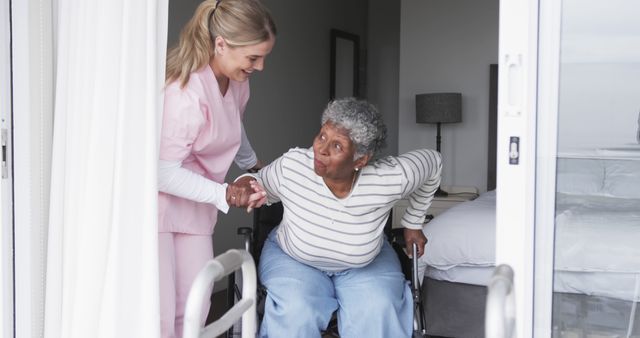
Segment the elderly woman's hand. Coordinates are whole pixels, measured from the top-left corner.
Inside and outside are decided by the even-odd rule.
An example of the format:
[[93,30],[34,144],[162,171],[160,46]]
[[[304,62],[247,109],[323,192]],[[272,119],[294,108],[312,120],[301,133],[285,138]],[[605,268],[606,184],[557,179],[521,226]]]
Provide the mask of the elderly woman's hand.
[[230,206],[241,207],[246,207],[248,213],[254,208],[258,208],[266,203],[266,193],[261,185],[257,183],[253,177],[245,176],[228,185],[226,193],[226,198],[227,202]]
[[427,242],[427,238],[426,237],[421,229],[412,229],[404,228],[404,237],[406,245],[406,249],[410,258],[412,255],[413,250],[412,246],[414,242],[416,244],[417,248],[418,257],[421,257],[424,253],[425,246]]

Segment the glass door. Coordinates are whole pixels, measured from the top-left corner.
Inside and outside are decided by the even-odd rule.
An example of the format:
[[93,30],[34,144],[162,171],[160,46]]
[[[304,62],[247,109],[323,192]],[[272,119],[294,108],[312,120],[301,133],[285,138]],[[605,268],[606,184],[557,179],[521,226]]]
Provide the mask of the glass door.
[[[536,328],[550,333],[551,337],[640,337],[639,316],[636,307],[640,298],[640,140],[640,19],[640,2],[632,0],[596,1],[563,0],[549,6],[548,12],[540,12],[540,28],[548,24],[559,28],[556,33],[540,34],[540,44],[538,132],[539,173],[542,179],[536,181],[536,235],[536,272],[549,273],[545,260],[537,261],[546,254],[552,263],[553,286],[540,295],[552,303],[550,326],[546,317]],[[553,84],[555,93],[545,96],[542,86]],[[544,144],[550,133],[555,133],[556,145]],[[556,45],[558,52],[546,50],[547,45]],[[558,74],[555,80],[547,74]],[[548,167],[541,163],[555,163]]]
[[632,0],[597,1],[557,0],[521,1],[500,1],[500,56],[501,68],[498,104],[497,264],[508,264],[513,269],[515,328],[513,337],[640,337],[640,314],[637,308],[640,297],[640,227],[640,53],[640,2]]

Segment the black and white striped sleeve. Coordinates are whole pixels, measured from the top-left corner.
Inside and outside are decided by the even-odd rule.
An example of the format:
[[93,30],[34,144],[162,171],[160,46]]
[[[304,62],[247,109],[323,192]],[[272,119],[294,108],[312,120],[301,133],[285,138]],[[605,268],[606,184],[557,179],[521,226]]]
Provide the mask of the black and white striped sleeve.
[[402,194],[403,198],[408,198],[409,203],[405,213],[402,217],[401,223],[405,228],[416,229],[421,229],[434,195],[440,184],[442,167],[441,156],[437,151],[429,149],[421,149],[408,152],[397,157],[397,161],[402,169],[404,176],[402,190]]
[[284,155],[264,167],[255,174],[253,174],[256,179],[264,188],[267,194],[267,203],[270,204],[275,203],[280,201],[281,183],[283,179],[282,172],[282,164],[284,157]]

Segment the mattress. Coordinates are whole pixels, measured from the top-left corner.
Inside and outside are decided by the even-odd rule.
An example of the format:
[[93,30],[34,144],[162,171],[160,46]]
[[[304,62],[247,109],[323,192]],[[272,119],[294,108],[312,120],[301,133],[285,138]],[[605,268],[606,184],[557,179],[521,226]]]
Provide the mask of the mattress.
[[[640,274],[618,273],[586,272],[578,272],[556,271],[554,274],[554,291],[564,293],[584,294],[592,296],[605,297],[640,302]],[[435,280],[483,286],[487,285],[495,267],[481,267],[459,266],[443,270],[432,267],[426,267],[425,276]]]
[[[558,193],[556,197],[556,239],[554,285],[554,291],[608,297],[625,300],[640,301],[640,223],[640,199]],[[495,190],[480,195],[477,199],[454,206],[425,225],[425,233],[429,240],[425,254],[419,261],[419,276],[427,275],[432,279],[478,285],[486,285],[492,273],[495,262]]]
[[562,271],[634,273],[640,273],[640,199],[629,199],[598,196],[582,196],[558,193],[556,201],[556,243],[560,244],[555,253],[555,268]]

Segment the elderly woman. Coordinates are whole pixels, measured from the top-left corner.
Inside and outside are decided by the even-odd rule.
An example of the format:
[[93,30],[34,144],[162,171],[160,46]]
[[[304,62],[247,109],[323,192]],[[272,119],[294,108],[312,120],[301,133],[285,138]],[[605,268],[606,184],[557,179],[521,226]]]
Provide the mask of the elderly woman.
[[[373,156],[385,143],[386,129],[375,107],[364,101],[348,98],[330,102],[322,116],[322,126],[310,149],[294,148],[254,175],[267,193],[268,203],[282,201],[284,212],[282,222],[269,236],[262,251],[259,268],[259,277],[267,292],[265,312],[260,332],[260,337],[320,337],[320,331],[326,328],[333,312],[337,310],[340,337],[411,337],[413,316],[412,297],[396,255],[383,234],[384,225],[395,202],[403,198],[410,198],[409,207],[402,219],[408,248],[417,243],[419,256],[423,253],[426,240],[421,229],[428,208],[440,181],[441,163],[440,154],[432,150],[415,150],[397,157],[389,157],[370,163]],[[249,184],[249,178],[239,180]]]

